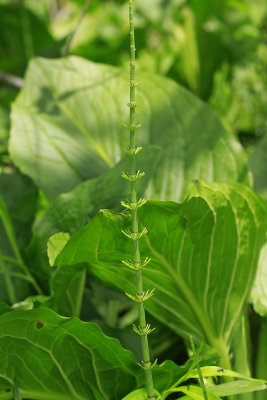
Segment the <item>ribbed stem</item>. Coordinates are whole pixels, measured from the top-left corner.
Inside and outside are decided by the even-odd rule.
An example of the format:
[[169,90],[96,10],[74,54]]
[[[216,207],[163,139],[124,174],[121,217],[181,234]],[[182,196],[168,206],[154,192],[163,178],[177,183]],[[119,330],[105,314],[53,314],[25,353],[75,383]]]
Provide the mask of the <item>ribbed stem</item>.
[[[131,175],[136,174],[136,153],[134,150],[136,149],[135,138],[136,125],[135,120],[136,96],[135,67],[135,36],[134,31],[133,8],[133,0],[129,0],[129,13],[130,35],[130,101],[129,105],[130,109],[130,137],[131,171]],[[146,388],[148,399],[152,400],[155,399],[151,366],[148,343],[148,337],[145,333],[146,323],[146,318],[145,314],[144,301],[140,301],[138,304],[139,308],[139,326],[144,333],[140,335],[141,341],[143,364],[145,371]],[[137,297],[141,297],[144,293],[143,287],[142,272],[141,268],[136,270],[136,275]],[[140,256],[139,239],[138,237],[137,239],[133,241],[134,247],[134,263],[136,266],[140,265],[141,260]],[[138,223],[138,209],[132,209],[132,232],[137,234],[139,228]],[[137,202],[136,187],[136,180],[131,183],[131,201],[133,205]]]

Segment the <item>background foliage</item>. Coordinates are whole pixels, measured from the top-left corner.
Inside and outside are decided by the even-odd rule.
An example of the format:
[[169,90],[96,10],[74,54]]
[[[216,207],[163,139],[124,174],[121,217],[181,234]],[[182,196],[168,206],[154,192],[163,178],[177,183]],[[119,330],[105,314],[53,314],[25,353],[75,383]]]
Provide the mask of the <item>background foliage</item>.
[[[119,201],[127,199],[128,189],[119,175],[128,168],[129,159],[123,154],[128,142],[123,123],[127,122],[128,80],[128,2],[123,0],[91,1],[83,17],[84,0],[0,0],[0,314],[0,399],[12,398],[16,381],[24,398],[41,398],[57,396],[64,388],[62,398],[120,399],[132,390],[139,389],[128,398],[142,400],[142,375],[133,360],[140,360],[139,342],[130,328],[136,317],[136,309],[122,292],[128,290],[131,294],[130,273],[123,270],[119,261],[129,253],[125,240],[118,232],[128,219],[127,215],[113,213],[122,211]],[[241,374],[267,379],[266,337],[267,299],[266,205],[267,197],[267,126],[266,121],[267,9],[265,0],[136,0],[135,18],[139,84],[137,116],[142,124],[138,141],[145,148],[138,156],[138,168],[147,172],[139,187],[139,195],[154,200],[141,208],[141,215],[151,234],[152,246],[143,241],[146,254],[155,258],[145,273],[146,286],[150,289],[158,286],[158,292],[148,304],[149,319],[157,328],[157,334],[149,335],[152,358],[173,360],[155,368],[156,389],[162,393],[176,383],[194,377],[190,372],[190,362],[180,368],[190,355],[187,335],[192,334],[196,341],[204,337],[203,348],[199,355],[202,366],[219,364],[226,356],[226,364]],[[238,380],[234,387],[215,386],[209,398],[238,393],[243,389],[242,400],[263,400],[266,394],[261,383],[245,381],[245,386]],[[184,286],[180,281],[176,269],[178,252],[183,253],[183,261],[194,265],[193,279],[181,265]],[[110,355],[99,353],[97,344],[87,342],[95,330],[100,344],[110,349]],[[112,368],[121,383],[111,395],[108,390]],[[198,399],[200,389],[194,385],[183,395]],[[72,348],[74,363],[64,359],[66,348]],[[53,328],[58,332],[58,342],[50,348]],[[228,183],[209,184],[202,181],[188,188],[193,179]],[[195,220],[192,230],[187,231],[186,219]],[[210,264],[215,270],[203,275],[203,268]],[[90,377],[83,364],[92,364]],[[227,267],[222,252],[222,242],[227,256]],[[199,304],[199,308],[188,306],[187,301]],[[217,285],[219,273],[225,285]],[[67,320],[62,317],[77,317],[81,320]],[[19,375],[24,362],[25,375]],[[30,372],[31,368],[38,372],[34,377]],[[105,336],[119,338],[120,343]],[[99,213],[100,208],[113,210]],[[213,375],[207,369],[206,378]],[[49,382],[51,376],[59,377]]]

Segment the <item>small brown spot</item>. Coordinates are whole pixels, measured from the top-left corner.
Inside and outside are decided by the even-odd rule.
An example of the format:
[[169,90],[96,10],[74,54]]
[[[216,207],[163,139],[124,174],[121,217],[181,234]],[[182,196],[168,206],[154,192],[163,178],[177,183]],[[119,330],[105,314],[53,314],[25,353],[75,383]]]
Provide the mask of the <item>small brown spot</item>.
[[5,391],[6,392],[11,392],[11,389],[10,388],[6,388]]
[[44,327],[44,324],[42,322],[38,321],[36,325],[37,329],[40,329]]

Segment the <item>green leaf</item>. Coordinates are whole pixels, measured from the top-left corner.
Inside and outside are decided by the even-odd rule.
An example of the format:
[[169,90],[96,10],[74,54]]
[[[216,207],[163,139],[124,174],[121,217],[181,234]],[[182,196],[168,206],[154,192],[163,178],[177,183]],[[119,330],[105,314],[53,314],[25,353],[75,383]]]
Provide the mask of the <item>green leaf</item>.
[[51,298],[45,305],[61,315],[68,317],[80,317],[81,304],[83,299],[84,287],[86,275],[86,267],[82,264],[77,265],[59,267],[51,278],[50,284],[51,292]]
[[10,311],[10,306],[9,306],[5,303],[1,301],[0,302],[0,314],[6,313],[6,312]]
[[[203,21],[199,21],[200,14],[198,13],[197,15],[188,8],[181,14],[183,34],[184,38],[180,41],[178,57],[178,63],[176,63],[175,68],[177,72],[179,82],[183,82],[185,86],[189,88],[200,97],[205,100],[209,98],[211,94],[213,83],[213,77],[215,72],[221,64],[226,53],[225,48],[220,37],[204,27]],[[199,5],[202,10],[205,6],[202,1]],[[213,3],[218,2],[218,0],[211,2]],[[217,5],[217,11],[219,8]]]
[[[120,400],[130,392],[144,386],[144,372],[136,363],[131,352],[122,348],[118,340],[105,336],[96,324],[89,322],[85,323],[75,318],[64,318],[45,308],[40,308],[29,311],[13,311],[0,316],[0,354],[1,358],[0,371],[0,399],[6,400],[13,398],[12,388],[16,379],[22,397],[40,400],[60,399],[65,400],[83,399],[106,400]],[[171,361],[167,361],[162,364],[154,367],[153,372],[156,390],[160,392],[172,385],[188,371],[188,366],[180,367]]]
[[[9,144],[12,158],[22,171],[29,176],[52,198],[63,192],[69,191],[82,181],[99,176],[110,169],[121,159],[128,144],[128,135],[122,123],[128,122],[128,111],[126,105],[128,97],[128,70],[92,63],[77,57],[68,57],[60,60],[35,59],[30,63],[23,88],[13,105],[11,138]],[[171,80],[149,74],[139,73],[137,121],[143,123],[138,135],[138,144],[143,145],[153,144],[162,147],[161,159],[146,194],[148,198],[179,200],[185,195],[188,182],[196,178],[220,181],[232,180],[248,183],[248,177],[245,154],[233,135],[226,131],[213,112],[202,102]]]
[[[237,381],[216,385],[207,388],[207,394],[209,400],[217,400],[222,398],[217,396],[229,396],[237,394],[246,393],[263,390],[266,389],[266,385],[262,382],[258,381],[238,380]],[[187,386],[180,386],[176,388],[171,389],[167,392],[181,392],[187,395],[191,398],[195,400],[203,400],[203,395],[202,390],[200,387],[193,385]]]
[[[206,367],[201,367],[201,371],[203,376],[207,378],[210,377],[222,377],[220,376],[235,378],[240,378],[236,381],[231,382],[224,384],[218,385],[210,387],[207,387],[207,391],[216,395],[221,396],[225,396],[242,393],[247,393],[266,389],[266,381],[261,380],[252,378],[243,374],[213,366]],[[194,378],[198,379],[199,375],[197,369],[195,369],[186,373],[186,379]]]
[[267,242],[263,247],[261,251],[259,259],[257,272],[256,276],[250,295],[251,301],[253,305],[254,309],[259,315],[263,316],[267,316]]
[[120,399],[131,390],[137,387],[141,382],[140,378],[141,370],[135,363],[131,353],[123,349],[117,340],[106,337],[95,323],[84,323],[77,319],[67,319],[59,316],[50,310],[41,308],[33,311],[16,311],[0,315],[0,346],[1,350],[0,381],[0,399],[13,398],[12,392],[7,391],[12,388],[16,377],[22,398],[31,398],[36,400],[51,399],[73,400],[77,399],[81,400],[85,399],[106,400]]
[[62,250],[70,238],[70,234],[68,233],[62,232],[58,232],[50,237],[47,244],[47,252],[49,260],[50,265],[54,267],[54,262],[57,256]]
[[[142,388],[143,389],[138,389],[130,393],[125,397],[121,400],[147,400],[147,393],[146,389]],[[156,390],[155,393],[155,395],[159,396],[159,394]]]
[[[170,393],[180,392],[185,394],[187,395],[189,399],[198,400],[203,400],[203,393],[201,388],[197,386],[193,385],[189,385],[187,386],[180,386],[176,388],[170,389]],[[220,400],[220,399],[216,394],[208,392],[208,399],[211,400]]]
[[14,229],[17,241],[20,248],[24,246],[30,238],[31,234],[31,228],[35,215],[38,194],[36,186],[33,183],[29,178],[21,174],[17,169],[12,172],[0,174],[0,192],[7,207],[7,211],[9,212]]
[[39,18],[20,4],[10,4],[8,5],[0,5],[0,35],[1,39],[0,58],[0,69],[6,71],[16,73],[17,71],[21,72],[26,66],[28,60],[33,56],[37,55],[50,56],[58,54],[58,44],[52,37],[43,23]]
[[[33,236],[29,245],[25,252],[27,263],[32,266],[36,275],[43,283],[48,282],[51,272],[47,255],[47,242],[50,236],[61,231],[68,232],[72,234],[87,223],[95,216],[99,209],[110,208],[118,211],[122,209],[120,202],[123,198],[128,199],[130,188],[121,176],[122,171],[128,171],[130,166],[130,159],[127,155],[116,166],[100,177],[86,181],[77,186],[74,190],[68,193],[61,194],[51,205],[41,218],[36,221],[33,228]],[[138,195],[142,197],[159,159],[160,149],[155,146],[146,146],[138,155],[139,169],[146,172],[138,187]],[[35,268],[38,264],[38,269]]]
[[[147,310],[178,333],[187,337],[191,335],[201,341],[202,337],[219,352],[224,367],[229,367],[227,347],[230,341],[234,326],[239,320],[244,304],[247,299],[256,272],[258,255],[265,238],[267,223],[267,204],[248,188],[239,184],[210,184],[202,182],[191,185],[188,199],[182,204],[152,201],[142,207],[139,214],[142,225],[148,229],[148,234],[141,241],[141,255],[153,258],[143,271],[143,277],[145,290],[156,288],[155,294],[146,304]],[[105,282],[131,294],[135,293],[135,280],[132,271],[122,264],[121,260],[130,259],[132,255],[132,244],[120,231],[130,226],[130,214],[118,215],[104,209],[92,221],[73,236],[56,260],[56,265],[75,264],[81,262],[90,262],[89,271]]]
[[[242,380],[247,380],[256,383],[260,384],[264,383],[264,381],[259,379],[255,379],[240,373],[230,370],[224,369],[220,367],[216,366],[205,366],[200,368],[203,376],[206,377],[222,377],[222,376],[234,378],[238,378]],[[195,368],[194,370],[190,371],[190,374],[187,374],[187,379],[194,378],[198,378],[198,372]]]
[[266,389],[266,385],[262,382],[254,382],[246,380],[238,380],[236,381],[222,384],[214,386],[208,388],[208,393],[210,393],[214,394],[218,396],[228,396],[237,394],[246,393],[263,390]]

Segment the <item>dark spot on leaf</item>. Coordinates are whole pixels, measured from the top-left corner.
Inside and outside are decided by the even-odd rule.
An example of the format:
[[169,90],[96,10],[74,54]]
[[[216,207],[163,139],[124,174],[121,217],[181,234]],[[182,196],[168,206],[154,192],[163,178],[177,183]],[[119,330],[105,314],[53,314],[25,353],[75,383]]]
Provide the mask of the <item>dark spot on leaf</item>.
[[44,324],[43,323],[39,321],[39,323],[38,321],[36,325],[37,329],[40,329],[44,327]]
[[12,390],[10,388],[6,388],[5,391],[6,392],[10,392]]

